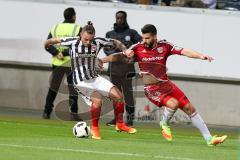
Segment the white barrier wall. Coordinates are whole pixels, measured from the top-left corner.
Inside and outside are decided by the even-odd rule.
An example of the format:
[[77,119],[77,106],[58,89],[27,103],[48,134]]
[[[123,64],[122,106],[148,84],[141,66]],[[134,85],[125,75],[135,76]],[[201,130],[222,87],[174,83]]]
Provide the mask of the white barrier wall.
[[[190,100],[196,107],[198,112],[207,124],[223,125],[240,127],[240,112],[239,107],[240,85],[234,84],[229,84],[206,82],[197,82],[185,80],[176,80],[172,79],[184,92]],[[46,96],[49,84],[49,77],[51,73],[50,71],[44,70],[40,67],[36,70],[36,66],[23,67],[10,65],[10,67],[0,67],[0,75],[5,77],[0,79],[0,107],[4,106],[10,108],[38,110],[43,111]],[[135,110],[136,121],[141,122],[152,122],[159,123],[161,115],[157,107],[147,100],[143,92],[143,88],[140,84],[142,80],[138,80],[139,85],[135,88],[134,93],[136,101]],[[64,84],[60,89],[59,93],[54,103],[56,111],[61,105],[63,110],[68,112],[68,90],[64,89]],[[189,117],[180,110],[179,109],[172,119],[175,123],[189,122]],[[102,109],[102,113],[105,118],[113,118],[113,111],[109,114],[103,114],[109,112],[105,112],[112,110],[112,104],[109,100],[105,100],[104,106]],[[89,106],[79,97],[79,112],[82,113],[89,111]],[[150,109],[149,118],[146,117],[146,111],[144,111],[145,105],[149,105]]]
[[240,34],[239,30],[240,26],[240,13],[236,12],[181,8],[172,8],[153,6],[155,7],[124,4],[104,3],[100,3],[77,1],[71,1],[63,3],[32,2],[6,1],[1,0],[0,3],[0,17],[1,21],[0,40],[0,60],[5,60],[29,62],[50,63],[51,56],[43,50],[43,42],[47,36],[51,26],[59,22],[63,22],[63,10],[67,7],[74,7],[77,12],[77,23],[83,25],[89,20],[93,21],[96,28],[98,36],[104,36],[107,31],[111,29],[115,19],[114,15],[117,10],[124,10],[128,12],[128,21],[130,26],[140,32],[141,27],[147,23],[152,23],[157,26],[159,33],[159,38],[164,38],[180,46],[187,47],[212,55],[216,60],[212,63],[196,60],[187,59],[183,57],[172,57],[168,63],[169,73],[192,74],[197,75],[227,77],[240,78],[240,71],[238,62],[240,58],[239,50]]

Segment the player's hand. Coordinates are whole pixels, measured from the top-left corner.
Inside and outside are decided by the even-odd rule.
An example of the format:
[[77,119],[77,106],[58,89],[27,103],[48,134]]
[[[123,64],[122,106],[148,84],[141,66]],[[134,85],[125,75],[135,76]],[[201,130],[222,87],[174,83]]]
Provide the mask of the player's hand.
[[214,58],[210,56],[206,55],[202,55],[202,59],[204,60],[208,60],[210,62],[214,60]]
[[127,49],[129,50],[124,50],[123,53],[125,55],[128,57],[133,57],[134,56],[134,52],[135,51],[131,50]]
[[104,68],[103,65],[103,61],[100,59],[98,59],[98,67],[101,72]]
[[59,52],[57,56],[58,59],[60,60],[64,60],[64,57],[62,53],[63,52]]

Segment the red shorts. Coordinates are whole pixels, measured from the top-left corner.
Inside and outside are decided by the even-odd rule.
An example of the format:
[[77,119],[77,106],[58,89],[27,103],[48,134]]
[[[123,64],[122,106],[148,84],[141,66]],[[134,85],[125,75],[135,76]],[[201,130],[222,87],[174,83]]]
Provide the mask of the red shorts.
[[147,85],[144,86],[144,88],[145,94],[150,101],[159,107],[164,106],[166,106],[167,103],[170,98],[175,98],[179,103],[179,108],[181,109],[190,102],[186,96],[173,82],[169,81],[165,82],[163,82],[155,84]]

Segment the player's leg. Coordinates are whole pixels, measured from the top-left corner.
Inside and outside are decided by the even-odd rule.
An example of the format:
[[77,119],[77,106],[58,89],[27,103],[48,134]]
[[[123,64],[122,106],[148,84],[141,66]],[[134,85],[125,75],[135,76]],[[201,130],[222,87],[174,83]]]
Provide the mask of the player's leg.
[[187,103],[183,108],[180,108],[190,117],[190,121],[191,120],[193,125],[197,128],[198,128],[202,135],[206,141],[210,138],[212,137],[206,125],[201,116],[197,113],[195,108],[191,103]]
[[95,89],[98,90],[101,95],[111,98],[114,102],[115,103],[114,112],[116,119],[116,129],[120,131],[123,131],[129,133],[135,133],[136,131],[136,129],[129,127],[127,127],[123,121],[124,105],[123,98],[122,94],[117,87],[114,86],[111,82],[100,76],[99,75],[96,79],[95,84],[96,82]]
[[176,85],[172,83],[173,87],[173,90],[171,94],[170,95],[175,98],[178,102],[178,108],[179,108],[189,116],[194,126],[198,128],[202,134],[206,141],[207,140],[211,137],[211,135],[209,131],[204,122],[198,113],[196,113],[196,111],[195,107],[191,104],[189,100],[186,96]]
[[202,118],[196,111],[195,107],[190,103],[188,103],[182,108],[181,108],[190,118],[192,122],[192,123],[195,127],[199,129],[200,132],[209,146],[211,146],[219,144],[223,142],[224,142],[227,137],[226,135],[218,137],[219,136],[212,136],[210,133],[208,128]]
[[49,119],[54,106],[53,103],[56,97],[65,72],[63,69],[63,67],[57,66],[52,66],[52,73],[50,79],[50,85],[46,98],[46,102],[44,107],[44,111],[42,117],[45,119]]
[[[110,79],[113,84],[122,92],[121,78],[119,76],[111,75],[110,74]],[[116,124],[116,119],[114,115],[114,118],[110,121],[105,124],[108,126],[115,126]],[[113,109],[115,104],[113,101]]]
[[100,93],[96,92],[93,92],[91,96],[91,123],[92,121],[91,126],[91,128],[92,138],[97,139],[101,139],[99,127],[98,124],[99,126],[99,120],[101,112],[102,101],[102,97]]
[[165,99],[169,98],[167,99],[169,100],[165,100],[167,101],[162,104],[166,107],[163,108],[163,113],[161,121],[166,124],[169,124],[169,122],[173,116],[174,114],[177,110],[179,106],[179,102],[176,99],[169,96],[168,95]]
[[[90,111],[91,113],[91,128],[92,138],[97,139],[101,139],[100,132],[98,124],[100,116],[102,103],[102,95],[98,89],[99,89],[97,86],[103,87],[103,89],[107,86],[101,83],[102,78],[97,77],[97,78],[90,81],[79,81],[75,84],[74,88],[75,88],[77,92],[87,97],[90,97],[91,101],[90,103],[91,107]],[[100,89],[101,91],[101,88]]]
[[[171,89],[166,89],[165,85],[160,85],[156,84],[152,85],[146,85],[144,88],[145,94],[148,99],[157,106],[160,107],[165,106],[163,110],[163,113],[162,118],[160,122],[160,126],[162,130],[162,135],[167,139],[165,140],[171,141],[172,139],[171,131],[170,129],[169,122],[178,108],[179,103],[178,102],[176,99],[171,96],[171,93],[175,91],[172,90],[175,89],[171,86],[171,83],[168,83],[169,85],[166,87]],[[167,87],[169,86],[170,84],[170,87]]]
[[162,117],[160,122],[160,126],[162,130],[162,134],[165,138],[166,140],[171,141],[172,141],[172,136],[170,127],[169,122],[177,110],[179,106],[179,101],[174,98],[170,96],[166,96],[163,100],[163,104],[165,107],[163,108],[163,112]]
[[109,96],[113,101],[114,105],[114,110],[116,121],[117,123],[121,123],[123,122],[124,106],[125,105],[123,100],[123,96],[120,90],[115,86],[114,86],[110,89]]
[[117,87],[113,86],[110,91],[109,93],[109,97],[113,100],[114,100],[114,112],[116,120],[116,130],[119,131],[123,131],[128,133],[132,133],[131,134],[136,132],[136,129],[126,126],[123,120],[124,109],[124,105],[125,105],[123,100],[123,96],[119,89]]
[[197,113],[195,108],[190,102],[184,93],[176,86],[174,87],[174,91],[172,94],[179,102],[179,108],[183,110],[190,118],[192,122],[193,125],[197,128],[198,128],[201,133],[209,146],[216,145],[223,142],[227,137],[228,136],[223,136],[219,137],[215,136],[211,136],[211,135],[206,125],[201,116]]
[[160,85],[160,86],[162,89],[162,91],[164,87],[166,88],[170,88],[170,89],[166,95],[165,97],[161,97],[163,102],[162,101],[163,106],[167,106],[163,108],[163,115],[161,121],[163,124],[167,124],[168,125],[175,112],[176,112],[179,107],[180,103],[179,104],[179,99],[180,99],[185,96],[182,91],[179,95],[178,90],[178,89],[176,85],[173,82],[169,81],[168,81],[165,86],[164,85]]

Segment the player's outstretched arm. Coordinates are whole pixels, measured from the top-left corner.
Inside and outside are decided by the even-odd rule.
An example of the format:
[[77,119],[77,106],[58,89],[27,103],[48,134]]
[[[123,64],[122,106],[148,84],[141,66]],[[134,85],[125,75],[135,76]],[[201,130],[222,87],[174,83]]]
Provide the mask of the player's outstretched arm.
[[45,49],[47,49],[52,45],[56,44],[61,43],[61,39],[59,38],[51,38],[47,40],[46,40],[44,44]]
[[125,45],[121,42],[119,40],[113,39],[113,41],[117,48],[118,48],[123,51],[127,49]]
[[122,60],[126,57],[121,53],[123,52],[119,52],[119,53],[112,54],[101,59],[102,62],[104,63],[115,62],[120,61],[124,61]]
[[186,49],[185,47],[182,51],[182,55],[186,56],[190,58],[195,58],[197,59],[208,60],[210,63],[213,59],[214,61],[213,57],[206,55],[202,54],[191,49]]
[[132,58],[134,55],[134,51],[130,49],[126,49],[128,50],[125,50],[121,53],[124,55],[128,57],[128,58]]

